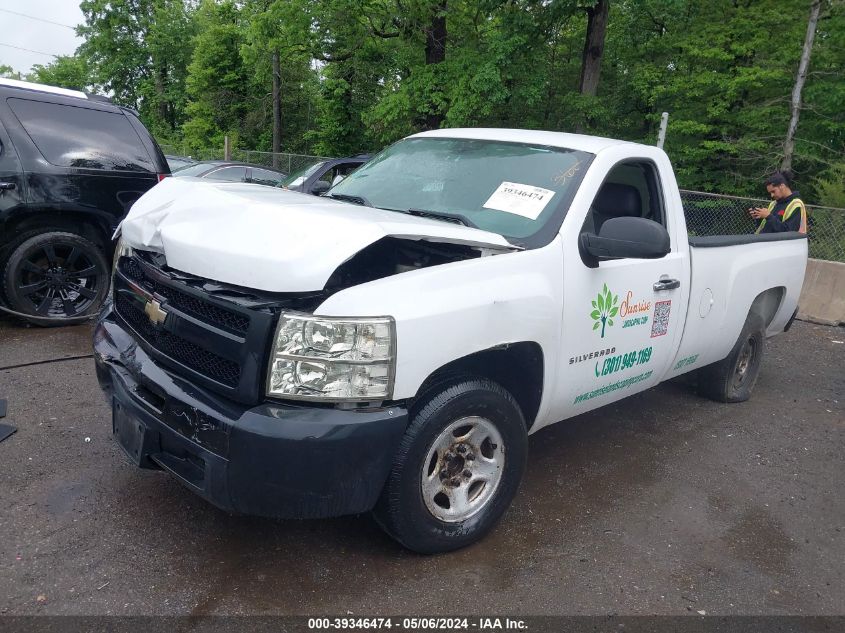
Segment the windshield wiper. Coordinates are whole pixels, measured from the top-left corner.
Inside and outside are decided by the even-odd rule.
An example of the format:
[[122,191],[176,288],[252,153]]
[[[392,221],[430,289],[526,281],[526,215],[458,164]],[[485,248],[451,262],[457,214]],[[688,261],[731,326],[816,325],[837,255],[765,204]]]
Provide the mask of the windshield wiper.
[[410,215],[435,219],[438,219],[452,223],[459,223],[467,227],[478,228],[471,220],[462,214],[426,210],[420,209],[410,208],[405,212]]
[[370,201],[365,198],[361,196],[335,193],[336,194],[329,194],[325,196],[330,198],[349,202],[360,205],[369,207],[373,207],[373,205]]

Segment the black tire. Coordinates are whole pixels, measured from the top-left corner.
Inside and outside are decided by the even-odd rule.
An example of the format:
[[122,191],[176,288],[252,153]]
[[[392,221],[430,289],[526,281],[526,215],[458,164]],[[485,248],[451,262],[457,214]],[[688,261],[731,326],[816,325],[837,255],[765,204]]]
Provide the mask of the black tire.
[[29,319],[32,323],[43,326],[55,326],[64,325],[68,319],[82,317],[96,313],[108,292],[109,284],[109,266],[101,250],[92,242],[74,233],[56,231],[37,234],[21,242],[9,255],[3,274],[3,288],[6,300],[10,308],[22,314],[40,318]]
[[698,387],[701,394],[719,402],[736,403],[748,400],[758,377],[765,345],[765,326],[762,318],[757,314],[752,313],[748,316],[738,339],[730,353],[725,359],[702,368],[698,373]]
[[[495,526],[514,498],[525,468],[527,453],[527,432],[522,412],[513,397],[501,386],[486,379],[464,378],[435,389],[419,404],[397,452],[390,475],[374,512],[375,518],[385,531],[410,550],[424,554],[450,551],[464,547],[480,539]],[[434,512],[445,514],[459,509],[450,507],[445,493],[423,495],[423,484],[425,479],[455,494],[462,485],[470,509],[450,517],[435,516]],[[485,480],[466,475],[474,467],[489,469],[492,463],[496,471]],[[437,451],[434,442],[447,438],[453,448]],[[448,429],[459,422],[465,423],[453,432]],[[472,433],[463,436],[465,427],[473,428]],[[451,478],[442,479],[448,470]],[[459,484],[452,484],[462,477]]]
[[[7,263],[12,252],[24,242],[32,237],[43,233],[47,230],[59,230],[57,229],[44,229],[24,232],[15,236],[7,242],[0,245],[0,275],[4,271]],[[7,305],[2,278],[0,276],[0,303],[5,306]]]

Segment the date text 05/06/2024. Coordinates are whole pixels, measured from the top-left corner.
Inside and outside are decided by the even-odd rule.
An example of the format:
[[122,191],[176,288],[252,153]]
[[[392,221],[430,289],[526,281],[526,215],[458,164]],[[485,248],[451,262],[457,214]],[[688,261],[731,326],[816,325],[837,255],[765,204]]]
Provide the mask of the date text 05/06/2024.
[[523,619],[492,617],[476,617],[472,618],[458,617],[453,618],[443,617],[354,617],[332,618],[308,618],[308,630],[366,630],[385,629],[410,630],[511,630],[524,631],[529,629],[527,624]]

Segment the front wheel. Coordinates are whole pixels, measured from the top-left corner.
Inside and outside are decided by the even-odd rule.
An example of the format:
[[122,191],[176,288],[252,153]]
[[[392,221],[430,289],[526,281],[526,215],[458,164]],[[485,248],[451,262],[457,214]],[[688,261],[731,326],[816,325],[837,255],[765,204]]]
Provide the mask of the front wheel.
[[392,470],[375,511],[375,518],[389,534],[409,549],[421,553],[445,552],[466,546],[478,540],[492,529],[507,509],[516,493],[525,467],[527,452],[527,431],[522,412],[512,396],[499,385],[488,380],[467,378],[459,381],[429,396],[412,419],[395,458]]

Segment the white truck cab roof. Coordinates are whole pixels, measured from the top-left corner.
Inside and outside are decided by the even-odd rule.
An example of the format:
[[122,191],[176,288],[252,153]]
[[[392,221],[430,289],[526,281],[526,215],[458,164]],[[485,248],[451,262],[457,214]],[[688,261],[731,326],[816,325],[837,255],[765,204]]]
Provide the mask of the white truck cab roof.
[[586,135],[547,131],[518,129],[484,128],[454,128],[450,129],[441,129],[419,133],[409,138],[459,138],[533,144],[572,149],[596,154],[604,149],[624,145],[637,145],[627,141]]

